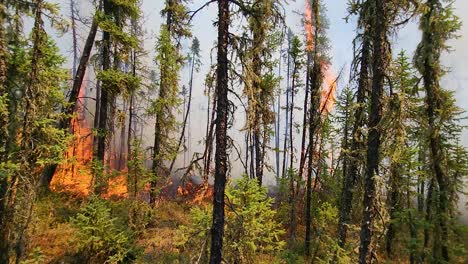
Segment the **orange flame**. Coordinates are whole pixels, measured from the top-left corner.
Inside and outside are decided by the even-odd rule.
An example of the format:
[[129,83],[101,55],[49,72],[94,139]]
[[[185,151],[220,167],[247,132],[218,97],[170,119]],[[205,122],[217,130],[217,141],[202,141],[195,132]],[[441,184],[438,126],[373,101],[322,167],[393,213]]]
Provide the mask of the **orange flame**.
[[[52,180],[51,185],[52,190],[57,191],[63,191],[80,196],[87,196],[92,186],[93,174],[91,170],[93,151],[93,135],[92,130],[88,124],[82,109],[83,103],[82,99],[86,85],[84,81],[79,94],[77,105],[77,115],[71,120],[74,137],[70,146],[65,154],[67,158],[63,164],[59,165]],[[127,187],[125,174],[119,173],[120,174],[109,180],[107,191],[103,196],[105,198],[126,196],[127,192]]]
[[326,115],[332,111],[335,104],[336,98],[336,94],[335,96],[337,84],[336,83],[336,75],[327,67],[328,68],[324,70],[325,72],[324,84],[321,91],[320,106],[320,108],[322,112],[322,114]]
[[306,0],[305,3],[305,11],[304,15],[305,23],[306,39],[307,43],[306,44],[306,50],[308,51],[312,51],[313,49],[313,36],[312,17],[312,12],[311,7],[309,1],[311,0]]

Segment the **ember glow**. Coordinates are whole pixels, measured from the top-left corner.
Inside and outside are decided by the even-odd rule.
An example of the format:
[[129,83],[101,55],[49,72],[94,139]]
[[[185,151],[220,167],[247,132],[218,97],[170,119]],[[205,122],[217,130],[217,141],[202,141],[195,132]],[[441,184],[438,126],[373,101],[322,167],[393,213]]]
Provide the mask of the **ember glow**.
[[321,92],[320,107],[322,114],[326,115],[332,111],[335,104],[336,98],[336,75],[327,67],[328,68],[324,69],[325,74],[324,81]]
[[311,51],[313,50],[313,35],[312,16],[312,12],[309,0],[306,0],[305,3],[305,11],[304,15],[306,36],[306,42],[307,40],[306,46],[306,50],[310,52]]

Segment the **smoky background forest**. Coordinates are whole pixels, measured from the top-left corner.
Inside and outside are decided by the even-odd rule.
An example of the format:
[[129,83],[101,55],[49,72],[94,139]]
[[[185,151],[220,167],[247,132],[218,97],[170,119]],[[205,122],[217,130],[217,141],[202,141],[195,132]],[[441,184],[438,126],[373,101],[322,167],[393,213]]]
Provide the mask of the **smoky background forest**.
[[0,263],[415,263],[465,263],[468,259],[468,217],[466,187],[468,171],[468,90],[465,86],[468,79],[468,28],[468,2],[460,0],[298,0],[294,1],[276,0],[0,0],[0,250]]

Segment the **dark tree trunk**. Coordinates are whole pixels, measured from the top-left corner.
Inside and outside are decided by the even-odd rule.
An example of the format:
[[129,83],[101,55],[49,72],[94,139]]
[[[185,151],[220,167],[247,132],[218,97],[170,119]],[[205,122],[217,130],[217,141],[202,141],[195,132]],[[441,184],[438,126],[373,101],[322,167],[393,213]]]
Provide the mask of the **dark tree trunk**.
[[358,175],[362,156],[360,153],[364,147],[362,143],[363,139],[362,131],[364,124],[364,114],[365,94],[369,87],[369,74],[370,50],[369,31],[365,30],[363,37],[363,41],[360,62],[360,68],[357,92],[357,106],[354,115],[354,122],[352,130],[352,134],[349,158],[348,157],[349,163],[347,174],[343,179],[340,208],[339,213],[339,219],[338,242],[340,247],[344,247],[347,237],[347,232],[351,219],[351,213],[354,189]]
[[224,200],[227,169],[227,130],[228,108],[228,60],[227,55],[228,51],[229,17],[229,0],[218,0],[218,40],[217,63],[217,87],[216,91],[217,97],[216,137],[215,170],[214,196],[213,199],[213,217],[210,264],[220,264],[222,260],[223,234],[224,232]]
[[[96,137],[97,139],[97,150],[95,154],[95,158],[104,165],[104,159],[105,155],[106,143],[108,136],[107,126],[108,118],[109,95],[109,91],[103,87],[101,90],[100,98],[98,128],[97,126],[98,132]],[[103,32],[102,55],[102,70],[105,71],[110,69],[111,63],[110,52],[111,40],[110,33],[106,31]],[[111,6],[109,0],[103,0],[103,10],[105,15],[109,15]],[[98,194],[102,190],[96,190]]]
[[[440,133],[439,124],[440,116],[439,110],[443,107],[441,102],[439,82],[440,70],[437,65],[440,60],[440,52],[436,48],[437,44],[432,43],[436,41],[434,34],[438,31],[434,28],[434,16],[436,16],[437,8],[442,4],[437,0],[428,0],[429,11],[423,17],[429,24],[423,34],[423,40],[425,43],[425,53],[430,55],[425,55],[423,74],[424,87],[426,92],[426,111],[429,129],[429,142],[431,163],[438,186],[437,222],[440,227],[441,234],[440,249],[444,261],[450,262],[448,247],[448,229],[447,224],[449,220],[449,211],[448,187],[449,181],[444,168],[443,169],[445,158],[442,149],[442,141]],[[439,250],[437,247],[433,249]]]
[[296,181],[295,176],[293,171],[294,161],[294,152],[292,132],[293,117],[294,103],[294,92],[296,88],[296,79],[298,75],[298,67],[297,63],[296,58],[293,58],[292,84],[290,89],[291,93],[291,100],[289,120],[289,125],[290,135],[289,139],[290,149],[290,158],[289,173],[287,173],[289,180],[289,195],[290,217],[290,223],[289,232],[290,246],[292,246],[295,241],[296,237],[297,222],[296,207],[296,189],[300,188],[296,185]]
[[378,167],[380,160],[380,148],[381,138],[380,123],[382,116],[382,98],[387,62],[387,32],[386,11],[387,5],[386,0],[376,0],[372,2],[374,13],[372,25],[373,33],[373,58],[372,67],[373,77],[370,104],[369,123],[368,127],[369,133],[367,143],[367,165],[364,183],[363,217],[361,226],[359,256],[359,264],[371,263],[371,247],[373,222],[377,209],[375,204],[376,194],[376,183],[374,177],[378,177],[379,173]]
[[[312,177],[314,162],[314,154],[315,146],[314,137],[317,131],[317,128],[320,123],[321,114],[320,107],[320,90],[323,78],[322,69],[322,64],[320,60],[319,52],[316,45],[315,51],[313,55],[313,67],[309,77],[307,76],[310,87],[309,125],[309,134],[308,160],[306,190],[306,205],[305,212],[306,216],[305,247],[305,252],[306,256],[310,256],[311,232],[312,217],[311,213],[312,193]],[[314,38],[319,39],[319,30],[321,26],[319,23],[319,4],[317,0],[313,0],[311,5],[313,15],[312,18],[315,23]],[[316,181],[317,183],[318,172],[317,168]],[[316,137],[317,143],[319,137]]]
[[393,241],[395,237],[397,231],[397,227],[395,224],[395,222],[397,215],[401,210],[400,192],[401,184],[402,180],[400,172],[400,165],[394,164],[390,172],[390,183],[389,204],[389,217],[390,217],[386,235],[386,253],[390,260],[393,256]]
[[[170,135],[164,135],[162,123],[165,118],[164,112],[166,107],[164,106],[157,111],[156,116],[155,125],[154,140],[152,160],[152,176],[150,182],[150,205],[154,207],[155,203],[157,194],[157,183],[156,179],[162,171],[163,161],[161,157],[161,140],[165,137]],[[171,69],[165,69],[161,66],[160,73],[160,87],[159,91],[158,100],[165,99],[167,96],[168,88],[165,79],[166,71],[169,71]],[[166,21],[166,25],[169,37],[170,39],[172,35],[173,25],[173,20],[172,16],[173,2],[172,0],[167,0],[166,6],[167,8]]]
[[314,65],[311,73],[310,80],[311,90],[309,114],[309,132],[308,139],[309,137],[308,158],[306,190],[306,205],[305,212],[306,216],[305,247],[306,256],[310,256],[311,232],[312,215],[311,214],[312,192],[312,178],[314,162],[314,154],[315,146],[314,137],[320,120],[319,101],[319,93],[322,81],[322,74],[321,69],[322,65],[318,59],[317,55],[314,55]]
[[300,158],[299,171],[298,171],[300,178],[302,178],[305,161],[307,152],[306,143],[307,126],[308,106],[309,103],[308,100],[310,88],[310,77],[309,79],[311,69],[310,60],[311,56],[311,52],[307,52],[306,76],[305,97],[304,101],[303,116],[302,132],[301,149],[301,154]]

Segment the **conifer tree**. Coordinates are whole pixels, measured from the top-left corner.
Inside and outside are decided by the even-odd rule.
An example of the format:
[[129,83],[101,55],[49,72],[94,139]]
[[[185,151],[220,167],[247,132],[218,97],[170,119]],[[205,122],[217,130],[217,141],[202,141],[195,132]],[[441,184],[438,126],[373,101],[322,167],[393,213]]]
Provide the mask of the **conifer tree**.
[[328,40],[326,33],[328,26],[326,17],[324,11],[323,4],[318,0],[312,0],[310,3],[310,10],[312,34],[314,43],[307,43],[308,46],[313,45],[313,50],[309,49],[309,54],[312,65],[307,65],[308,69],[307,71],[308,75],[306,76],[309,87],[306,87],[310,93],[308,113],[308,147],[306,148],[307,154],[307,169],[306,192],[305,219],[306,223],[305,246],[305,250],[306,256],[310,256],[311,232],[312,217],[311,213],[312,193],[312,175],[314,171],[314,166],[316,166],[315,171],[316,181],[318,174],[320,161],[314,160],[314,154],[320,146],[319,141],[320,138],[319,131],[322,124],[322,115],[326,108],[320,106],[320,92],[324,83],[324,75],[330,64],[329,58],[327,53],[328,49]]
[[[123,70],[122,64],[128,62],[132,48],[138,48],[138,40],[129,33],[129,26],[132,19],[137,18],[140,14],[137,0],[132,0],[125,3],[119,1],[103,0],[103,12],[99,18],[99,27],[103,30],[101,46],[101,69],[98,73],[97,78],[101,83],[101,89],[98,93],[97,100],[99,107],[96,108],[95,121],[97,125],[94,140],[97,146],[94,153],[95,162],[94,185],[96,193],[101,193],[105,187],[106,183],[106,179],[102,179],[102,172],[100,168],[104,168],[107,147],[112,135],[110,134],[113,130],[114,105],[117,95],[127,91],[136,90],[140,82],[139,78]],[[110,158],[111,153],[107,153],[107,158]]]
[[179,104],[179,100],[178,96],[179,92],[179,71],[184,59],[180,51],[179,39],[190,36],[190,32],[188,26],[188,14],[183,0],[166,0],[162,15],[166,17],[166,22],[161,26],[161,30],[157,45],[157,55],[156,60],[159,65],[160,76],[158,96],[151,111],[155,116],[155,126],[153,152],[152,158],[153,162],[152,167],[152,178],[150,182],[150,204],[153,206],[156,198],[156,177],[161,177],[165,172],[163,164],[165,160],[172,160],[172,156],[177,155],[177,144],[171,137],[171,133],[176,129],[176,122],[174,113],[175,109]]
[[291,155],[289,168],[287,172],[287,176],[289,177],[289,202],[288,200],[290,210],[289,215],[290,220],[289,223],[289,235],[290,245],[294,242],[296,238],[297,218],[297,212],[296,208],[297,194],[299,189],[300,189],[298,176],[293,167],[294,163],[294,151],[292,141],[292,127],[294,108],[294,93],[302,86],[300,80],[300,73],[304,65],[303,56],[304,58],[304,53],[302,50],[302,45],[300,40],[298,36],[293,36],[291,42],[291,48],[288,52],[291,59],[292,70],[291,75],[292,84],[291,85],[291,99],[290,112],[289,117],[291,126],[289,127],[290,131],[290,136],[289,141],[290,147],[289,154]]
[[[62,153],[66,147],[68,137],[65,131],[55,126],[55,120],[59,120],[64,117],[58,109],[63,103],[64,86],[66,79],[66,71],[61,67],[65,59],[58,54],[58,49],[44,30],[44,17],[48,17],[52,21],[57,22],[55,28],[61,30],[63,25],[55,6],[46,1],[36,0],[32,5],[24,7],[15,2],[5,6],[11,8],[19,17],[11,24],[16,31],[10,31],[8,38],[13,54],[6,62],[7,72],[16,74],[8,76],[5,87],[8,95],[7,107],[8,111],[8,142],[4,149],[8,154],[0,163],[1,186],[0,199],[1,204],[0,231],[2,237],[0,259],[4,263],[8,263],[11,250],[14,246],[17,262],[21,261],[24,253],[24,245],[27,239],[26,235],[32,216],[41,171],[45,166],[61,162]],[[22,16],[32,11],[34,24],[29,38],[25,38],[22,34]]]
[[257,0],[248,6],[247,20],[248,18],[248,32],[252,39],[252,43],[247,49],[243,63],[245,78],[245,84],[244,92],[247,96],[248,100],[248,105],[246,121],[246,126],[252,137],[252,142],[254,151],[250,161],[255,164],[251,166],[255,168],[253,177],[256,177],[261,186],[263,179],[265,154],[266,148],[270,138],[271,130],[271,125],[274,121],[274,114],[271,109],[274,95],[274,91],[279,79],[272,74],[274,63],[272,59],[272,54],[278,45],[278,41],[274,39],[275,35],[275,28],[280,21],[281,16],[278,11],[280,0]]
[[383,93],[389,58],[389,50],[387,38],[389,27],[389,2],[385,0],[376,0],[370,2],[371,6],[369,11],[374,12],[371,21],[372,42],[373,46],[372,65],[372,83],[370,95],[370,105],[368,125],[368,129],[366,167],[364,182],[363,216],[360,237],[359,264],[370,263],[372,258],[372,238],[373,220],[377,214],[376,199],[377,192],[376,188],[376,179],[379,175],[379,169],[381,145],[381,133],[382,103]]
[[360,9],[350,11],[359,13],[358,28],[361,32],[357,40],[361,43],[360,48],[356,53],[361,55],[354,59],[353,70],[355,74],[357,81],[356,101],[354,105],[354,112],[351,136],[349,150],[349,155],[345,158],[349,164],[343,178],[339,216],[339,228],[338,233],[340,246],[344,247],[346,241],[348,226],[350,224],[354,190],[359,174],[360,167],[362,167],[363,162],[361,161],[364,157],[362,152],[364,151],[364,138],[363,131],[365,123],[365,110],[366,94],[369,89],[370,82],[369,79],[369,74],[371,55],[371,41],[368,12],[369,1],[365,1],[361,3]]
[[428,126],[428,137],[430,153],[430,160],[436,185],[438,189],[436,199],[437,209],[436,225],[436,234],[441,236],[434,241],[433,254],[434,261],[441,261],[450,262],[449,243],[449,232],[448,221],[450,218],[451,203],[450,194],[451,183],[446,170],[447,166],[447,156],[444,150],[444,142],[441,130],[448,120],[447,119],[453,109],[452,100],[447,100],[449,96],[440,85],[440,80],[444,73],[440,61],[441,53],[447,49],[447,41],[452,38],[460,26],[458,18],[454,15],[450,5],[444,6],[442,2],[438,0],[428,0],[423,4],[422,15],[420,21],[420,28],[422,32],[422,39],[417,49],[414,60],[416,68],[421,73],[425,91],[425,100],[426,114]]

